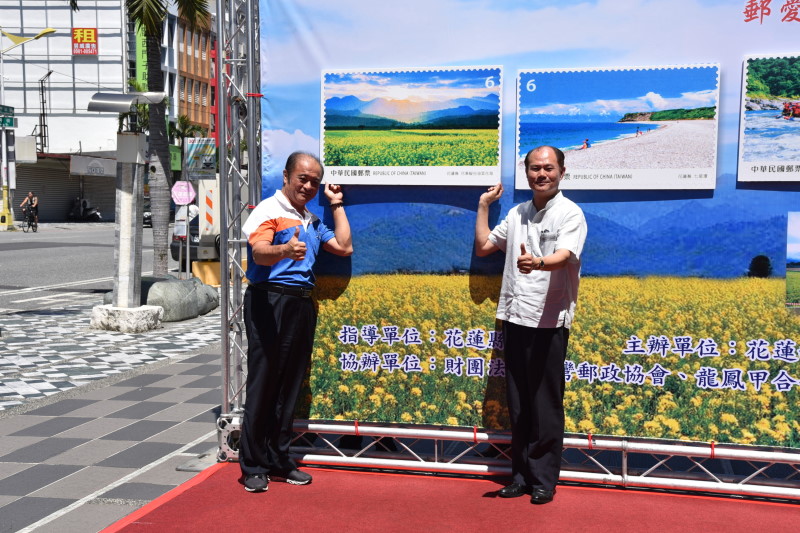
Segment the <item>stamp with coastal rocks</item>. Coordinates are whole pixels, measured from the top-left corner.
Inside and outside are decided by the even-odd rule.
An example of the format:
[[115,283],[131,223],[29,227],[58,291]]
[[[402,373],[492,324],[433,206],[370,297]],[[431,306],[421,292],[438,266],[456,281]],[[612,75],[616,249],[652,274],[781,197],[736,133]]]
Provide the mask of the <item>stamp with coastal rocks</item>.
[[719,89],[719,65],[714,64],[617,68],[521,70],[517,80],[517,131],[515,186],[519,189],[528,188],[523,159],[529,150],[540,145],[552,145],[564,151],[566,171],[561,187],[565,189],[713,189],[716,183]]
[[800,182],[800,55],[783,55],[779,56],[748,56],[744,59],[739,139],[738,181],[746,182]]
[[500,181],[502,67],[497,66],[417,68],[383,70],[335,70],[322,72],[321,140],[322,161],[332,181],[339,184],[395,185],[489,185]]

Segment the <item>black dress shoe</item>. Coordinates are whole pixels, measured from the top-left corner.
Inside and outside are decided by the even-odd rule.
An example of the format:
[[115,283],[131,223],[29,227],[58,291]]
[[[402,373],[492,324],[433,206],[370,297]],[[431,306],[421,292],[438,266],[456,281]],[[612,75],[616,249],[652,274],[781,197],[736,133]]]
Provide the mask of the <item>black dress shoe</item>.
[[512,483],[498,491],[498,496],[504,498],[513,498],[522,496],[531,493],[531,488],[527,486],[516,483]]
[[531,497],[531,504],[545,504],[551,502],[554,498],[556,490],[554,488],[552,491],[548,490],[540,489],[533,489]]

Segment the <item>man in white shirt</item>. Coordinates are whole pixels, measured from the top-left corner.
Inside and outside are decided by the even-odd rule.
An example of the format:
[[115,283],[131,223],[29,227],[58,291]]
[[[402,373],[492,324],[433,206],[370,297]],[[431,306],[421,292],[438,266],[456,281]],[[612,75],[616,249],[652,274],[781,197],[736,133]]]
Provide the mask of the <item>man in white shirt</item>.
[[531,494],[531,503],[542,504],[552,501],[559,475],[564,431],[564,369],[569,333],[577,301],[580,272],[580,259],[588,227],[581,209],[560,192],[559,184],[565,173],[564,154],[555,147],[543,146],[531,150],[525,157],[526,176],[533,195],[532,200],[515,206],[492,231],[488,225],[489,206],[503,195],[503,186],[499,183],[480,196],[476,218],[475,237],[476,254],[483,257],[501,249],[506,253],[501,292],[496,316],[503,324],[507,386],[507,398],[512,430],[512,483],[499,491],[498,496],[508,498]]

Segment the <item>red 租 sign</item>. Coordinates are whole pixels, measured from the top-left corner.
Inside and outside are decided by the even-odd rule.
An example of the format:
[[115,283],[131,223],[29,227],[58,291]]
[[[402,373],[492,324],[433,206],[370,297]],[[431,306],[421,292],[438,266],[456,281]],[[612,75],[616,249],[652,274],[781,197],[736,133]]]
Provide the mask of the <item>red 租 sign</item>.
[[97,28],[72,28],[72,55],[98,55],[98,47]]

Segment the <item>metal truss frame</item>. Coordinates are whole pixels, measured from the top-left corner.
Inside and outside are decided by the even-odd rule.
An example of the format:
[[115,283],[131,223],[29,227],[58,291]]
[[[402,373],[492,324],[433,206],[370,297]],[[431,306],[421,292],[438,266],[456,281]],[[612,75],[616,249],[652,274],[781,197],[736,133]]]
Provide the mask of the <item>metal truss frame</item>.
[[[216,62],[221,214],[221,291],[222,413],[217,421],[219,442],[218,461],[237,461],[245,381],[246,356],[243,320],[243,296],[242,225],[250,207],[260,200],[261,190],[259,0],[217,0],[217,47]],[[800,501],[800,451],[713,444],[575,435],[566,437],[561,481],[624,487],[657,488]],[[482,476],[510,474],[509,433],[426,426],[405,427],[390,425],[305,421],[295,422],[296,438],[291,452],[303,463],[311,465]],[[245,166],[241,145],[246,141],[250,158]]]
[[[243,266],[242,249],[245,242],[242,235],[242,227],[250,207],[261,199],[261,119],[259,13],[259,0],[217,0],[216,96],[219,157],[221,220],[220,251],[222,385],[223,394],[221,416],[229,418],[242,409],[246,358],[243,318],[243,292],[242,283],[245,273]],[[245,161],[243,146],[248,147]]]
[[[565,438],[560,481],[626,488],[644,488],[773,499],[800,503],[800,453],[793,450],[784,451],[744,446],[621,438],[573,435]],[[304,421],[295,422],[296,435],[292,448],[293,457],[307,465],[390,471],[410,471],[451,475],[484,476],[510,476],[510,433],[473,429],[421,426],[405,427],[369,424]],[[241,418],[221,419],[219,461],[236,461]]]

